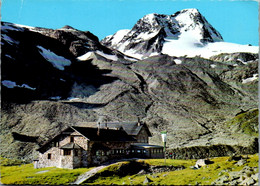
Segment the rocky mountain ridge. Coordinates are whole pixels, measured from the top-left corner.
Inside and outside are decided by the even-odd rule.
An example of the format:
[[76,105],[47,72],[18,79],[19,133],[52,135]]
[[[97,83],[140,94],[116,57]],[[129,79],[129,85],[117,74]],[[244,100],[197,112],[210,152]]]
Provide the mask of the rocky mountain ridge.
[[[145,54],[145,57],[161,53],[163,46],[164,41],[165,43],[165,38],[179,39],[183,33],[188,33],[193,35],[193,39],[200,43],[205,43],[209,42],[222,41],[223,39],[219,32],[214,29],[200,13],[197,9],[186,9],[175,13],[174,15],[154,14],[149,14],[140,19],[134,26],[132,29],[127,32],[123,33],[122,32],[107,37],[102,40],[102,44],[117,49],[122,52],[127,54],[131,54],[130,50],[135,52],[141,55]],[[122,38],[122,34],[124,34]],[[113,41],[116,40],[117,42]]]
[[[199,57],[175,56],[160,54],[140,60],[104,46],[98,41],[97,37],[89,32],[79,31],[68,26],[58,30],[28,27],[2,22],[1,32],[2,60],[2,80],[1,84],[2,96],[1,136],[3,139],[1,147],[1,155],[8,157],[16,157],[28,159],[35,158],[38,145],[50,138],[69,125],[75,125],[80,122],[95,121],[102,117],[109,121],[135,121],[140,120],[147,123],[153,135],[151,144],[161,144],[160,131],[168,130],[168,148],[199,146],[224,145],[250,147],[255,141],[255,137],[242,132],[230,131],[225,123],[233,118],[241,109],[246,110],[257,107],[258,58],[257,54],[247,53],[223,54],[207,59]],[[158,35],[165,34],[165,30],[159,29]],[[153,43],[146,45],[153,48]]]
[[177,12],[171,15],[157,14],[155,13],[146,15],[135,24],[131,30],[121,30],[110,36],[108,36],[100,42],[104,45],[116,49],[127,55],[135,57],[139,59],[143,59],[153,55],[166,54],[172,56],[184,56],[186,55],[190,57],[199,56],[206,58],[222,53],[227,52],[231,53],[236,52],[258,52],[258,48],[253,46],[246,46],[229,43],[224,42],[223,38],[219,32],[208,22],[204,16],[202,16],[198,9],[185,9]]

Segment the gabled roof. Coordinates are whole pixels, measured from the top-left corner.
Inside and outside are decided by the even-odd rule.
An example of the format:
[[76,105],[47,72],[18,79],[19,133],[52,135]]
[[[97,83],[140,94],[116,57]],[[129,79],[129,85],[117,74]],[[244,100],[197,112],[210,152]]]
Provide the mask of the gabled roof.
[[[72,126],[73,129],[81,134],[87,138],[91,141],[114,141],[118,142],[137,141],[132,137],[130,136],[123,130],[106,129],[100,128],[101,129],[96,128],[86,127],[82,127]],[[99,131],[99,136],[98,133],[98,129]]]
[[[100,122],[100,128],[118,129],[122,128],[121,127],[125,130],[128,135],[132,135],[134,136],[138,135],[142,128],[144,128],[146,131],[149,137],[151,137],[152,136],[150,131],[146,124],[145,123],[133,122]],[[98,127],[98,126],[97,122],[85,122],[80,124],[83,126],[92,127]]]
[[[75,131],[91,141],[103,141],[107,142],[111,141],[116,142],[135,142],[136,140],[131,136],[127,134],[124,130],[106,129],[101,129],[89,127],[82,127],[74,126],[70,126],[64,130],[54,137],[45,143],[38,149],[36,150],[40,151],[43,150],[44,152],[44,148],[48,146],[48,144],[49,144],[59,138],[59,136],[66,135],[68,135],[74,132]],[[71,147],[71,143],[70,145],[66,144],[69,145],[64,147],[68,148],[66,147]],[[99,129],[99,134],[98,132]]]
[[59,138],[60,136],[64,135],[64,132],[70,132],[71,133],[75,131],[70,127],[67,127],[67,128],[63,130],[52,138],[47,141],[41,145],[40,146],[37,150],[36,148],[37,151],[41,151],[52,142],[53,142]]

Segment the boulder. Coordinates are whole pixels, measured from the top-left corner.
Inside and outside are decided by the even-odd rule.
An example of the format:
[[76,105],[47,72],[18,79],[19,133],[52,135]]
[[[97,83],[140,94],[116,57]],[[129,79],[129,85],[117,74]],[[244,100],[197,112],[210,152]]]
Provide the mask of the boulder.
[[252,178],[256,181],[258,181],[258,173],[255,174],[250,177]]
[[153,181],[150,179],[149,179],[146,175],[145,178],[143,182],[143,184],[147,184]]
[[141,175],[146,174],[148,173],[143,169],[137,173],[139,174],[137,175]]
[[206,159],[201,159],[197,160],[197,161],[194,167],[197,168],[199,168],[205,166],[205,165],[215,163],[211,161]]
[[205,160],[204,159],[201,159],[197,160],[197,161],[195,165],[195,168],[199,168],[206,165]]
[[249,177],[250,178],[246,178],[243,182],[239,183],[242,185],[251,185],[255,184],[255,180],[253,178]]
[[240,160],[243,159],[241,155],[235,155],[231,156],[228,160],[229,161],[233,161],[231,160],[238,161]]
[[244,165],[247,161],[244,159],[239,160],[236,164],[236,165],[240,166]]

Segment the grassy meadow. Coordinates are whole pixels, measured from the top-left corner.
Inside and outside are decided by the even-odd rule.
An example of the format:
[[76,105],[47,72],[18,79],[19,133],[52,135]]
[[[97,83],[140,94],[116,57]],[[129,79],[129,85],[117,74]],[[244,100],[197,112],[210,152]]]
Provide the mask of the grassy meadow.
[[[128,175],[123,177],[117,176],[116,171],[113,176],[104,177],[100,177],[96,179],[91,182],[85,183],[91,185],[110,185],[111,183],[119,185],[142,185],[146,177],[153,181],[148,184],[151,185],[189,185],[187,184],[196,185],[198,184],[203,185],[209,185],[219,177],[225,174],[228,174],[228,171],[240,171],[245,166],[258,167],[258,154],[254,155],[248,155],[249,159],[245,165],[241,166],[234,165],[235,161],[229,161],[230,157],[218,157],[209,159],[215,163],[213,163],[199,169],[193,169],[189,167],[194,166],[197,160],[178,160],[166,159],[166,165],[171,166],[169,165],[178,166],[184,166],[186,169],[167,172],[153,174],[137,175],[139,174],[132,175]],[[163,159],[149,159],[145,160],[138,160],[149,164],[158,166],[165,165]],[[112,165],[106,168],[110,170],[117,170],[115,166],[122,166],[119,164],[117,165]],[[107,171],[103,169],[99,172]],[[121,163],[127,163],[126,161]],[[222,170],[227,170],[226,172]]]
[[[126,168],[130,161],[125,161],[113,164],[99,171],[96,176],[82,184],[91,185],[109,185],[113,184],[122,185],[142,185],[146,177],[151,180],[150,185],[185,185],[189,184],[194,185],[200,184],[201,185],[209,185],[220,176],[227,174],[231,171],[240,171],[245,166],[254,167],[258,167],[258,154],[253,155],[248,155],[247,163],[241,166],[235,165],[236,161],[230,160],[230,157],[221,157],[211,158],[210,160],[214,162],[199,169],[192,169],[191,166],[194,166],[197,160],[182,160],[166,159],[166,165],[177,167],[181,166],[185,169],[166,172],[143,174],[127,174],[123,175],[119,173],[123,165]],[[92,168],[81,168],[72,170],[68,169],[53,168],[48,168],[34,169],[32,164],[25,164],[10,166],[9,164],[8,166],[1,164],[1,183],[6,184],[30,184],[34,185],[41,184],[57,185],[62,184],[64,185],[69,184],[76,180],[79,175],[91,169]],[[148,159],[146,160],[137,160],[137,162],[143,165],[156,166],[165,166],[164,159]]]
[[[38,185],[40,184],[45,185],[55,185],[68,184],[72,182],[81,174],[91,169],[92,168],[81,168],[72,170],[70,169],[64,169],[52,167],[48,168],[44,168],[36,169],[33,166],[33,164],[23,164],[17,165],[17,161],[5,159],[6,158],[1,158],[1,183],[4,184],[17,184],[21,185],[25,184]],[[5,166],[5,163],[9,161],[13,161],[16,162],[15,165],[11,166]]]

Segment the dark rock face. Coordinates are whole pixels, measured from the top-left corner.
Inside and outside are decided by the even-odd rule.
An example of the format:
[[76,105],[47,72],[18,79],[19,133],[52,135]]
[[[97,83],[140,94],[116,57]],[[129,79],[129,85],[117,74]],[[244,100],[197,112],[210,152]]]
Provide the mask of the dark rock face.
[[[78,50],[75,48],[71,50],[71,44],[75,40],[79,40],[79,38],[74,38],[78,35],[84,38],[79,42],[90,43],[99,43],[97,37],[89,33],[81,35],[82,33],[73,35],[73,34],[57,30],[41,29],[37,28],[37,32],[24,29],[21,31],[14,27],[16,30],[9,29],[13,25],[2,23],[4,25],[2,29],[2,36],[7,35],[8,39],[2,39],[2,70],[2,82],[3,80],[14,82],[18,85],[8,89],[6,86],[2,86],[2,101],[26,102],[31,100],[44,99],[48,99],[51,97],[60,97],[60,99],[65,99],[71,96],[72,87],[83,85],[82,86],[92,85],[94,89],[104,83],[113,81],[113,78],[105,77],[102,75],[108,73],[108,71],[96,70],[95,66],[91,65],[90,63],[78,62],[73,54],[74,49],[78,53],[84,52],[80,49]],[[20,87],[24,84],[30,87]],[[89,47],[80,46],[80,48],[87,48]],[[72,32],[78,33],[74,29]],[[93,50],[99,46],[97,46],[91,49]],[[9,42],[13,40],[13,44]],[[69,66],[65,64],[69,62]]]
[[217,61],[228,62],[239,62],[243,64],[242,62],[245,62],[254,61],[258,59],[258,55],[257,54],[247,53],[233,53],[231,54],[225,53],[222,54],[214,56],[213,55],[210,59]]
[[[96,36],[88,32],[79,31],[69,26],[56,30],[40,28],[26,28],[7,23],[2,23],[2,80],[1,84],[2,98],[1,137],[5,139],[1,145],[1,152],[2,156],[29,159],[36,158],[37,143],[41,143],[54,136],[68,125],[75,125],[80,122],[95,121],[101,116],[105,116],[108,121],[134,121],[141,120],[147,123],[153,135],[150,142],[154,144],[161,144],[160,131],[167,130],[168,134],[167,146],[172,149],[178,147],[207,146],[218,145],[231,148],[225,148],[226,155],[235,146],[251,148],[254,143],[255,137],[243,133],[239,135],[229,130],[225,122],[234,117],[241,109],[246,110],[257,107],[257,79],[245,84],[244,80],[253,76],[257,71],[257,59],[248,57],[251,61],[235,66],[231,63],[213,60],[208,60],[198,57],[193,58],[181,57],[171,57],[167,55],[158,55],[141,60],[137,60],[100,44]],[[142,42],[143,51],[160,51],[161,43],[166,34],[178,34],[176,30],[164,30],[158,20],[167,16],[161,15],[156,15],[157,22],[148,22],[154,25],[158,32],[150,39]],[[142,32],[149,32],[145,21],[135,27],[142,27]],[[128,47],[136,48],[134,36]],[[88,57],[81,59],[77,58],[86,53]],[[183,150],[179,156],[183,158]],[[122,38],[128,40],[131,36]],[[198,18],[199,22],[203,18]],[[24,141],[20,139],[25,137]]]
[[64,26],[63,28],[56,30],[41,28],[34,28],[33,30],[51,38],[53,38],[61,42],[67,48],[68,48],[73,55],[78,56],[82,55],[88,52],[89,51],[97,50],[99,49],[103,51],[103,50],[110,51],[110,50],[100,44],[98,38],[90,32],[88,31],[85,32],[77,30],[69,26]]

